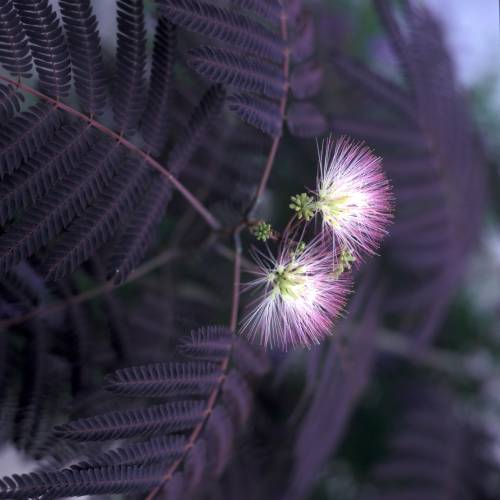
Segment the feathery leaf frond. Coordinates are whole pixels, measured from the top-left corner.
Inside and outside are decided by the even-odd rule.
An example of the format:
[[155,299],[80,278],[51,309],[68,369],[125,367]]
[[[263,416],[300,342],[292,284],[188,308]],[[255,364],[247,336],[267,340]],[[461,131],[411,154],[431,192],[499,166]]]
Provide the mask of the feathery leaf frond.
[[56,427],[56,434],[61,438],[79,441],[97,441],[126,438],[138,436],[146,437],[158,434],[163,434],[184,431],[194,427],[202,417],[204,402],[187,400],[137,409],[111,412],[96,416],[79,419]]
[[272,137],[280,136],[282,127],[282,120],[281,111],[278,103],[271,101],[258,98],[248,94],[235,94],[228,97],[228,101],[229,109],[237,114],[242,120],[255,127],[261,130]]
[[179,348],[181,353],[190,358],[198,360],[217,361],[223,358],[229,353],[230,347],[231,333],[228,328],[219,326],[212,326],[208,327],[204,327],[192,332],[190,336],[182,340]]
[[187,164],[197,148],[206,137],[215,119],[221,111],[226,95],[225,91],[221,85],[214,85],[207,90],[200,101],[198,105],[194,110],[191,116],[187,127],[183,135],[178,141],[170,153],[169,158],[169,163],[172,173],[179,175]]
[[83,213],[89,203],[93,199],[104,189],[114,173],[122,153],[117,145],[104,141],[88,154],[80,168],[69,176],[64,178],[60,183],[50,190],[40,203],[31,207],[0,236],[0,273],[4,273],[13,266],[22,260],[30,256],[40,248],[45,245],[71,223],[75,216]]
[[233,86],[246,91],[258,93],[273,98],[280,98],[284,93],[284,80],[281,69],[276,65],[247,56],[243,57],[241,53],[215,47],[206,46],[190,50],[188,57],[188,64],[201,75],[208,80],[228,86]]
[[100,38],[96,18],[89,0],[59,0],[63,23],[67,37],[76,89],[83,110],[92,115],[98,115],[102,113],[107,100],[106,77],[103,61]]
[[137,128],[144,105],[146,84],[144,75],[146,55],[146,34],[144,22],[144,11],[143,0],[118,0],[117,4],[118,8],[117,20],[118,24],[118,42],[116,56],[117,69],[113,89],[113,109],[116,127],[124,134],[131,134]]
[[202,395],[208,393],[219,377],[219,371],[217,365],[211,363],[192,362],[188,363],[161,363],[122,369],[107,377],[106,389],[116,393],[133,396],[156,397],[174,396],[184,394]]
[[278,62],[283,60],[283,46],[278,37],[266,28],[245,16],[200,0],[161,0],[160,9],[171,22],[184,28],[221,41],[236,47],[243,51]]
[[231,0],[232,4],[255,14],[275,24],[278,24],[280,20],[282,10],[280,5],[277,0]]
[[18,11],[31,48],[41,87],[49,96],[59,99],[69,94],[71,79],[71,73],[70,58],[64,34],[57,15],[53,7],[48,0],[13,0]]
[[106,466],[117,465],[148,465],[154,463],[161,462],[165,468],[171,462],[181,456],[186,440],[183,436],[177,435],[152,438],[147,441],[135,443],[128,446],[115,449],[104,452],[72,466],[75,469],[87,469]]
[[177,34],[175,26],[164,17],[160,17],[156,30],[153,54],[151,75],[147,101],[142,119],[141,132],[147,148],[153,155],[158,156],[162,153],[167,139],[168,129],[171,119],[173,103],[171,97],[172,78],[174,66]]
[[70,273],[97,252],[116,232],[120,225],[132,212],[138,201],[145,191],[147,186],[148,171],[134,159],[129,159],[119,170],[110,183],[109,189],[104,190],[92,203],[67,229],[43,261],[42,266],[44,276],[49,280],[57,280]]
[[33,157],[23,164],[11,175],[4,180],[0,186],[0,224],[4,225],[7,221],[13,219],[19,210],[26,208],[41,198],[59,181],[72,170],[77,168],[78,161],[89,148],[91,141],[96,137],[92,130],[85,124],[63,125],[43,148]]
[[37,472],[29,474],[15,475],[11,478],[7,477],[0,480],[0,498],[11,499],[22,499],[40,497],[45,499],[72,496],[94,495],[110,493],[120,493],[124,494],[147,490],[157,485],[160,481],[163,469],[158,463],[150,466],[129,466],[119,465],[85,470],[71,469],[66,469],[56,472]]
[[27,36],[17,11],[12,0],[3,0],[0,4],[0,64],[15,77],[20,78],[30,78],[32,69],[32,58],[28,43]]
[[40,103],[29,108],[29,110],[23,112],[12,119],[7,125],[0,129],[0,181],[8,173],[10,174],[44,145],[51,136],[56,128],[60,126],[62,118],[61,113],[53,107],[43,103]]
[[167,205],[172,195],[172,187],[154,174],[149,177],[149,186],[137,208],[133,211],[123,232],[113,246],[107,267],[109,276],[114,278],[115,283],[122,283],[142,259],[155,239],[157,227],[163,216]]
[[16,113],[20,111],[21,102],[24,101],[24,96],[16,91],[15,87],[11,85],[0,84],[0,123],[7,123]]

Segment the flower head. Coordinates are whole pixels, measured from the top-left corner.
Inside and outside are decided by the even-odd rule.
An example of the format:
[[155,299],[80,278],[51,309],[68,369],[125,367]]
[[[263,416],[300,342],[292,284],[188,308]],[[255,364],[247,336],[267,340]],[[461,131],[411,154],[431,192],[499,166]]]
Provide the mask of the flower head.
[[253,229],[253,233],[257,240],[262,241],[266,241],[272,237],[273,229],[272,231],[272,226],[270,224],[263,221],[261,221],[257,223],[257,224]]
[[392,195],[390,186],[382,170],[381,160],[367,147],[343,137],[335,142],[331,136],[321,147],[319,154],[320,165],[316,191],[316,210],[321,213],[324,228],[332,235],[341,248],[349,250],[355,257],[359,257],[362,252],[373,253],[386,233],[386,228],[392,217]]
[[314,199],[306,193],[300,193],[302,194],[295,195],[291,197],[291,202],[289,208],[295,211],[298,219],[303,219],[307,221],[311,220],[314,215],[315,211],[315,206]]
[[332,265],[331,253],[317,240],[306,245],[300,244],[292,244],[288,240],[276,256],[255,253],[255,259],[258,265],[257,276],[248,286],[262,290],[263,294],[252,303],[248,312],[241,325],[241,332],[253,340],[258,339],[263,346],[279,347],[285,350],[289,347],[303,346],[308,347],[318,343],[331,332],[334,319],[338,316],[344,304],[349,289],[348,280],[343,277],[336,277]]

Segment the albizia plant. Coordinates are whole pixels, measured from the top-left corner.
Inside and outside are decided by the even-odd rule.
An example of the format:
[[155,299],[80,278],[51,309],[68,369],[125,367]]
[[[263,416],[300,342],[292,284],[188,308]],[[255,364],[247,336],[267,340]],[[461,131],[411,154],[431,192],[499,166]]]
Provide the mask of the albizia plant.
[[277,257],[270,253],[255,252],[254,257],[258,268],[254,271],[256,278],[248,283],[249,289],[256,289],[261,295],[250,304],[250,308],[241,325],[241,332],[252,340],[257,340],[266,347],[278,347],[285,350],[291,347],[309,347],[320,342],[331,332],[334,320],[340,313],[345,303],[349,288],[349,279],[334,272],[331,251],[319,237],[307,244],[298,243],[287,237],[278,252]]
[[[296,213],[295,218],[306,223],[316,215],[322,218],[321,230],[311,243],[298,242],[286,231],[276,256],[255,251],[254,255],[257,265],[256,278],[247,285],[251,289],[260,289],[261,295],[253,301],[241,325],[241,333],[267,347],[279,347],[286,350],[290,347],[309,347],[320,342],[331,333],[334,320],[341,313],[349,288],[349,273],[352,263],[365,253],[372,254],[379,245],[387,231],[387,227],[392,217],[392,191],[382,169],[381,160],[367,147],[342,136],[337,142],[331,136],[319,147],[319,164],[316,189],[309,194],[303,193],[292,197],[291,207]],[[259,239],[265,239],[271,232],[269,224],[261,223],[255,233]]]

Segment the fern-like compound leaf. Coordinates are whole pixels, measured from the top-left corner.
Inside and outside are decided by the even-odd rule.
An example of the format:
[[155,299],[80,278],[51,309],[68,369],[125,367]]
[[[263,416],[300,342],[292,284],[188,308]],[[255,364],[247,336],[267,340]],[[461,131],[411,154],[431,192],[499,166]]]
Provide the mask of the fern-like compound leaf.
[[255,14],[274,24],[278,24],[281,16],[282,10],[278,0],[231,0],[232,4]]
[[160,0],[160,9],[171,22],[184,28],[221,41],[232,46],[237,46],[240,50],[281,63],[283,57],[283,45],[280,39],[273,33],[254,21],[245,16],[200,0]]
[[3,274],[13,266],[31,255],[57,235],[70,224],[74,217],[82,213],[93,199],[104,189],[114,173],[121,156],[121,150],[117,145],[104,141],[86,156],[81,168],[66,177],[48,193],[41,202],[31,207],[0,236],[0,273]]
[[91,142],[96,139],[93,131],[85,123],[73,125],[63,125],[43,148],[33,157],[23,164],[11,175],[6,178],[0,185],[0,224],[4,225],[8,220],[12,220],[19,211],[35,203],[43,196],[59,181],[70,172],[77,167],[79,160],[89,148]]
[[160,483],[163,470],[161,464],[154,464],[149,466],[135,466],[120,465],[83,470],[75,469],[65,469],[55,472],[37,472],[29,474],[15,475],[11,478],[7,477],[0,480],[0,498],[11,499],[41,498],[46,499],[53,499],[63,497],[108,494],[128,494],[150,489]]
[[188,430],[198,423],[202,416],[205,404],[201,401],[195,401],[185,400],[177,402],[137,409],[111,412],[92,417],[79,419],[57,427],[56,432],[59,437],[76,441],[96,441],[126,438],[141,436],[146,437],[161,434],[173,433]]
[[44,103],[40,103],[31,107],[14,118],[4,127],[0,129],[0,180],[8,173],[10,174],[44,145],[61,123],[62,115],[57,109]]
[[157,397],[180,395],[202,395],[209,392],[218,379],[219,373],[218,366],[212,363],[192,362],[188,363],[160,363],[127,368],[119,370],[107,378],[106,389],[116,393],[134,396]]
[[71,79],[71,73],[70,58],[65,36],[56,13],[51,3],[47,0],[13,0],[18,11],[27,36],[39,78],[40,86],[45,93],[55,98],[62,98],[69,94]]
[[15,77],[20,78],[30,78],[32,69],[32,56],[30,51],[26,34],[18,13],[12,0],[3,0],[0,3],[0,64]]
[[231,332],[227,327],[214,326],[199,328],[201,329],[191,332],[191,335],[183,340],[180,345],[180,350],[185,356],[198,360],[219,361],[228,355],[231,345]]
[[106,79],[103,61],[99,31],[97,27],[97,20],[94,14],[90,0],[59,0],[63,23],[67,37],[76,91],[84,111],[92,115],[98,115],[102,113],[107,98]]
[[193,155],[195,151],[207,137],[208,133],[216,118],[221,111],[226,97],[226,93],[221,85],[214,85],[207,90],[190,117],[188,125],[183,135],[177,142],[170,154],[168,162],[172,173],[179,175]]
[[115,283],[123,283],[137,265],[141,261],[156,238],[156,230],[165,212],[166,207],[172,195],[172,187],[154,174],[149,187],[138,206],[131,215],[123,232],[114,245],[107,265],[108,275],[114,279]]
[[[109,273],[117,283],[123,282],[144,256],[155,238],[157,227],[161,220],[172,194],[172,187],[163,180],[156,177],[137,209],[133,214],[123,234],[113,248],[108,265]],[[192,114],[187,128],[170,153],[168,162],[171,172],[175,175],[179,175],[190,159],[199,145],[203,142],[215,118],[221,110],[225,97],[225,93],[221,86],[212,86],[204,95]]]
[[116,57],[117,70],[113,90],[113,109],[116,127],[124,134],[131,134],[138,126],[140,117],[143,111],[145,100],[145,89],[146,83],[144,74],[146,57],[146,34],[144,20],[144,9],[143,0],[118,0],[117,4],[118,8],[117,20],[118,24],[118,41]]
[[215,47],[208,46],[194,49],[189,52],[188,64],[206,79],[229,86],[233,86],[245,91],[258,93],[273,98],[280,98],[284,93],[284,80],[281,68],[276,65],[232,51]]
[[163,436],[153,438],[147,441],[130,444],[130,445],[107,451],[72,466],[72,468],[79,469],[85,469],[115,465],[148,465],[154,463],[161,462],[165,468],[171,462],[181,456],[186,440],[183,436],[177,435],[171,436]]
[[70,225],[44,260],[42,265],[43,275],[49,280],[57,280],[70,273],[97,252],[115,233],[119,227],[131,213],[148,186],[149,172],[141,163],[134,159],[129,159],[119,170],[118,174],[113,178],[108,189],[104,190],[93,202],[87,210]]
[[147,150],[157,157],[161,154],[165,146],[168,134],[168,128],[171,121],[172,112],[171,108],[172,104],[171,94],[172,80],[175,58],[176,41],[177,39],[175,26],[164,17],[160,17],[156,30],[153,53],[151,77],[146,107],[142,119],[141,131]]
[[0,123],[7,123],[16,113],[20,111],[21,102],[25,101],[23,95],[17,92],[14,86],[10,85],[0,84]]
[[235,94],[228,97],[228,101],[229,109],[237,114],[242,120],[255,127],[261,130],[272,137],[280,136],[282,127],[282,117],[279,105],[275,102],[258,98],[248,94]]

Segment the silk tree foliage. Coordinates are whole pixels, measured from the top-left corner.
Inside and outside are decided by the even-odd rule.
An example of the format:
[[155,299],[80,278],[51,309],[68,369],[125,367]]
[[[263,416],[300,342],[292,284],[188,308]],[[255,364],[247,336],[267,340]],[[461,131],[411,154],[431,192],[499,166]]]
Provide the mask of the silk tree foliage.
[[[38,468],[0,479],[0,498],[49,498],[110,495],[152,499],[229,498],[298,499],[315,497],[329,460],[346,459],[341,443],[356,430],[356,408],[366,389],[382,383],[410,400],[404,410],[423,417],[409,423],[403,416],[386,457],[355,478],[371,499],[407,494],[406,479],[430,496],[459,491],[470,498],[497,498],[491,468],[479,466],[489,447],[481,424],[450,409],[463,396],[447,386],[437,397],[432,389],[420,389],[417,371],[409,390],[387,381],[396,354],[433,372],[450,366],[425,356],[443,327],[467,259],[479,238],[486,197],[487,161],[466,100],[456,81],[439,22],[416,1],[373,0],[365,6],[398,61],[400,76],[391,82],[353,56],[347,38],[367,35],[352,6],[295,0],[119,0],[107,2],[106,19],[95,13],[91,0],[0,0],[0,438],[37,461]],[[414,457],[421,452],[428,459],[463,464],[475,477],[431,471]],[[446,418],[453,424],[442,436],[444,447],[424,446]],[[109,45],[109,15],[116,17],[116,42]],[[387,343],[388,328],[399,342]]]

